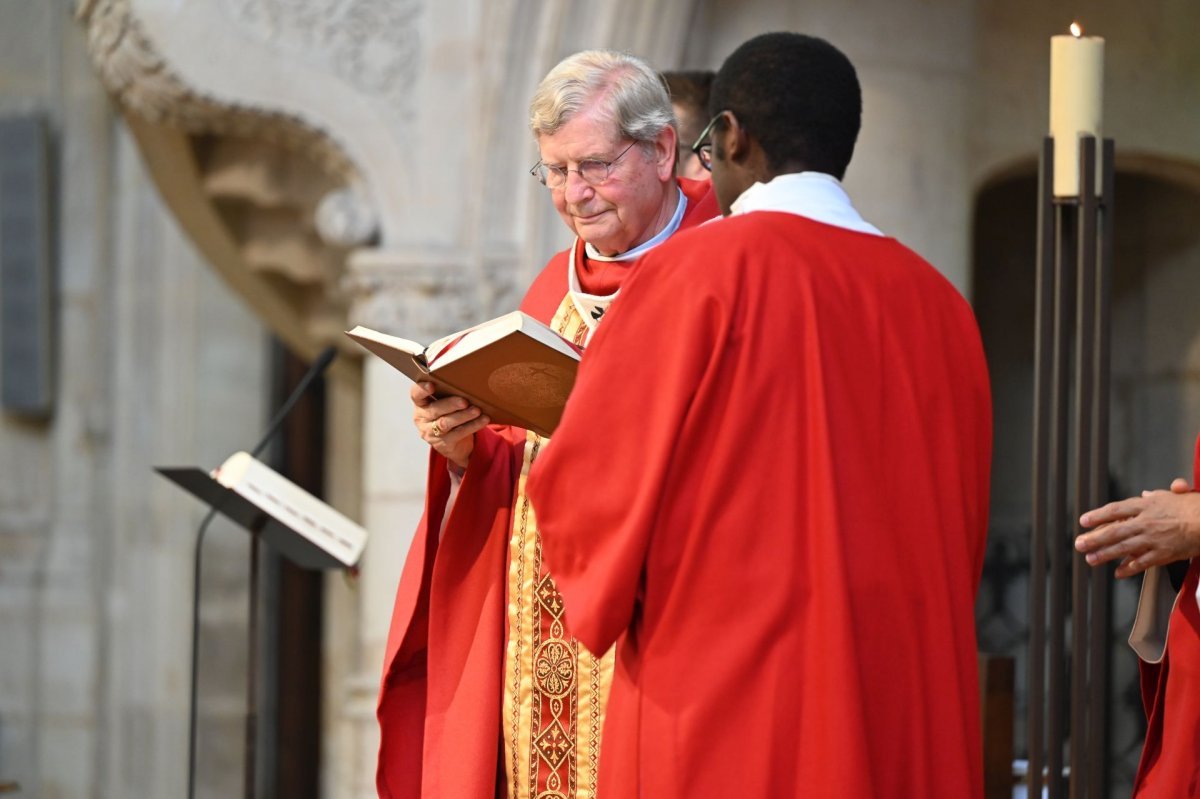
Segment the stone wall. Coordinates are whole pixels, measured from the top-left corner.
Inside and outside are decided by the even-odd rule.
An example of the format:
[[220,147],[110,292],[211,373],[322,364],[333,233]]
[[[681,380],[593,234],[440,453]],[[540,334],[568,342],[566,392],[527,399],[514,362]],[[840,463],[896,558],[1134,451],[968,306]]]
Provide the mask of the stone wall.
[[844,184],[863,217],[924,256],[965,293],[970,293],[969,244],[970,183],[967,150],[976,45],[975,3],[950,0],[899,3],[882,0],[854,3],[820,0],[804,3],[783,3],[776,0],[708,0],[694,18],[683,57],[685,67],[716,69],[739,44],[754,35],[774,30],[791,30],[826,38],[846,53],[856,67],[863,90],[863,127]]
[[[267,374],[265,333],[199,258],[164,209],[141,169],[140,157],[95,76],[79,31],[63,3],[4,0],[0,4],[0,114],[39,112],[52,131],[53,199],[55,218],[57,399],[51,420],[37,424],[0,414],[0,781],[15,780],[29,797],[178,796],[184,792],[192,537],[201,508],[150,471],[152,464],[215,464],[256,436],[264,420]],[[205,590],[224,599],[204,604],[206,725],[236,731],[239,686],[241,635],[245,602],[245,536],[224,526],[210,532]],[[215,760],[207,796],[236,794],[241,740],[234,734],[211,735],[233,783],[221,783]]]
[[[537,156],[524,123],[526,102],[540,76],[561,57],[582,47],[626,47],[661,67],[714,67],[747,36],[779,28],[829,37],[857,63],[864,89],[864,129],[846,183],[863,215],[928,258],[968,295],[973,291],[972,216],[978,191],[1016,169],[1029,171],[1046,122],[1048,39],[1070,22],[1037,0],[868,0],[864,3],[696,0],[386,2],[297,2],[303,18],[278,17],[285,4],[247,0],[184,4],[156,0],[92,1],[80,5],[146,12],[144,30],[187,55],[164,71],[194,83],[180,112],[220,116],[222,102],[239,104],[233,123],[259,113],[301,122],[341,145],[348,182],[378,216],[379,239],[356,242],[338,289],[352,295],[351,318],[411,336],[433,337],[487,314],[509,310],[540,266],[568,238],[545,193],[525,172]],[[98,82],[65,2],[0,0],[0,113],[42,111],[55,135],[59,377],[57,411],[49,424],[0,417],[0,779],[18,779],[29,796],[175,796],[185,773],[191,537],[201,509],[148,472],[155,463],[214,464],[255,437],[265,413],[268,373],[264,331],[178,231],[141,167],[138,149]],[[330,499],[367,525],[372,537],[359,580],[327,582],[323,796],[371,797],[375,746],[374,697],[396,581],[423,498],[425,451],[408,421],[407,383],[378,361],[369,361],[362,382],[331,382]],[[1199,16],[1191,4],[1169,0],[1138,6],[1102,0],[1084,27],[1109,38],[1108,124],[1121,152],[1153,155],[1159,164],[1200,161],[1200,108],[1193,101]],[[227,796],[240,792],[245,540],[235,530],[212,530],[204,616],[202,795]],[[1151,322],[1153,304],[1179,298],[1186,263],[1159,252],[1167,268],[1123,307],[1128,319]],[[1124,421],[1160,440],[1173,439],[1196,418],[1176,401],[1170,425],[1146,403]],[[1187,372],[1188,399],[1195,397],[1190,341],[1160,371]],[[1028,391],[1017,385],[999,396],[998,407],[1026,408]],[[1131,456],[1135,477],[1157,478],[1152,453]],[[187,19],[213,33],[198,46]],[[1166,459],[1174,470],[1187,454],[1177,446]],[[318,338],[337,329],[324,317]]]

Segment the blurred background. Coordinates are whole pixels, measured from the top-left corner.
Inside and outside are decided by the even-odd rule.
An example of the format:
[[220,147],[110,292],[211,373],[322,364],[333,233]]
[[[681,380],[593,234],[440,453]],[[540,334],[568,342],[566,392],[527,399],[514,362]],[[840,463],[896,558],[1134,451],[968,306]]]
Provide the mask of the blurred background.
[[[1048,126],[1049,38],[1075,21],[1106,40],[1104,134],[1117,142],[1111,486],[1122,497],[1188,473],[1200,412],[1200,5],[1191,0],[1041,2],[1037,0],[541,0],[0,0],[0,736],[0,788],[22,797],[181,797],[186,786],[193,546],[203,507],[151,472],[152,465],[214,465],[250,446],[316,353],[334,343],[343,353],[290,419],[266,460],[370,530],[372,540],[356,573],[315,574],[268,556],[261,568],[258,795],[342,799],[374,796],[375,698],[396,581],[423,501],[425,449],[411,429],[406,382],[380,361],[364,361],[340,332],[358,323],[423,341],[512,309],[547,257],[570,241],[543,188],[526,173],[538,156],[526,126],[526,104],[540,77],[564,55],[593,46],[627,49],[662,69],[714,69],[746,37],[790,28],[830,39],[856,63],[864,90],[864,128],[845,184],[865,218],[930,259],[974,304],[984,335],[995,394],[996,440],[989,553],[977,610],[981,650],[1016,658],[1014,755],[1023,756],[1037,154]],[[239,796],[242,783],[249,539],[237,528],[217,523],[205,542],[200,647],[199,797]],[[1127,795],[1143,734],[1134,657],[1124,644],[1138,585],[1122,584],[1114,594],[1111,719],[1112,796]]]

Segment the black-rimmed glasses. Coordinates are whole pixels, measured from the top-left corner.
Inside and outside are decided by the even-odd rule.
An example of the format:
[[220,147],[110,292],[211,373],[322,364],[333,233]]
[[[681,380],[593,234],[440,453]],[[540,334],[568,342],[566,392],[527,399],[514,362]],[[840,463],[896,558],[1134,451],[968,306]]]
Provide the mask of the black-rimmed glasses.
[[568,172],[576,172],[588,185],[599,186],[606,182],[610,175],[612,167],[637,143],[636,139],[618,155],[610,161],[606,161],[598,159],[585,159],[579,162],[577,167],[573,169],[563,166],[548,165],[539,160],[530,170],[530,174],[536,178],[544,185],[552,189],[557,189],[566,185]]
[[704,168],[711,172],[712,168],[712,143],[708,140],[711,132],[717,120],[721,118],[725,111],[723,110],[713,117],[705,127],[697,139],[691,147],[691,151],[695,154]]

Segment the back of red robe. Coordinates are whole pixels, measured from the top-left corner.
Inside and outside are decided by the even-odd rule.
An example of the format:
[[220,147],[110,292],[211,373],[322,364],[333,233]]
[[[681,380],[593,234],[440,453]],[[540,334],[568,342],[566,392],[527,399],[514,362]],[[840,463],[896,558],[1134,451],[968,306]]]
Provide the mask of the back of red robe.
[[601,797],[975,797],[983,791],[973,606],[984,554],[991,441],[990,400],[983,354],[972,312],[957,291],[927,263],[894,240],[836,228],[790,214],[756,211],[682,233],[644,258],[586,354],[562,424],[529,480],[548,563],[565,600],[567,620],[581,643],[599,652],[621,637],[601,758]]

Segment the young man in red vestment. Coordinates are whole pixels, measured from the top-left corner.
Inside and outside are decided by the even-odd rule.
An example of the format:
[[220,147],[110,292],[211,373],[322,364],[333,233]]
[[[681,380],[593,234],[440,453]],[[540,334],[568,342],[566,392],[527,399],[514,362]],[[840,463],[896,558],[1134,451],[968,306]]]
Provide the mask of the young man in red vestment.
[[[1096,529],[1076,538],[1076,546],[1093,566],[1120,560],[1114,576],[1121,578],[1147,571],[1131,644],[1140,658],[1142,695],[1149,723],[1133,792],[1138,799],[1193,799],[1200,796],[1200,638],[1200,496],[1182,477],[1173,482],[1169,491],[1152,491],[1084,513],[1080,520],[1082,527]],[[1200,484],[1200,443],[1197,439],[1193,484]]]
[[582,644],[599,652],[618,641],[601,764],[600,797],[908,797],[966,799],[983,795],[974,606],[984,552],[991,441],[990,398],[983,352],[973,314],[953,286],[920,257],[862,220],[840,185],[860,126],[861,94],[854,68],[842,53],[823,40],[796,34],[770,34],[750,40],[731,55],[715,78],[710,106],[713,185],[727,219],[686,231],[643,258],[587,354],[555,440],[532,470],[528,488],[539,513],[545,554],[565,603],[565,618]]
[[[414,424],[431,447],[426,512],[412,543],[398,590],[387,649],[378,708],[382,736],[376,787],[385,799],[420,797],[594,797],[596,788],[601,730],[612,670],[612,653],[580,647],[563,621],[561,600],[543,563],[536,517],[524,490],[526,474],[547,441],[527,430],[493,426],[462,398],[431,399],[425,384],[412,390]],[[531,103],[531,125],[541,156],[531,173],[548,188],[555,207],[577,237],[570,249],[554,256],[531,287],[520,307],[579,345],[586,345],[638,257],[680,230],[718,215],[708,184],[674,179],[676,140],[668,95],[658,75],[642,61],[619,53],[590,50],[565,59],[544,78]]]

